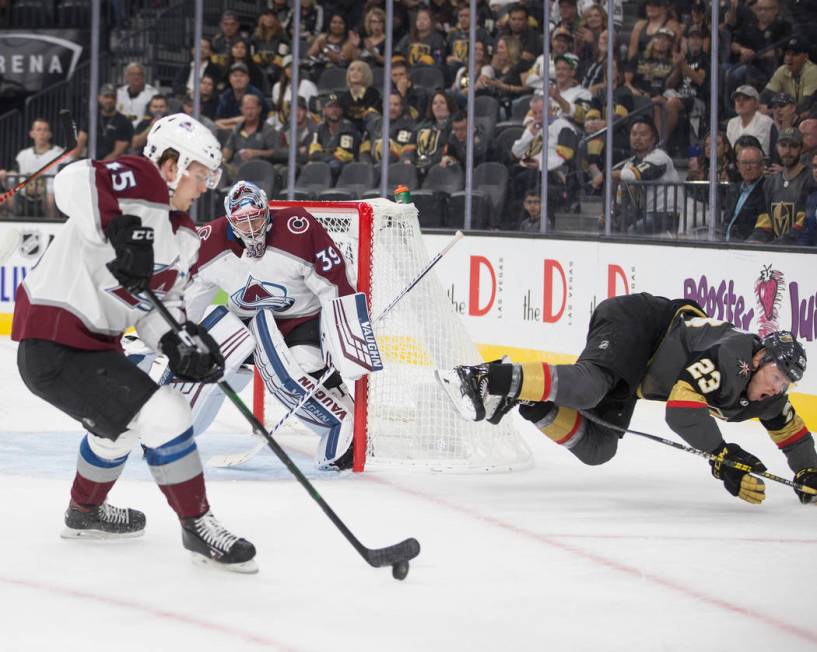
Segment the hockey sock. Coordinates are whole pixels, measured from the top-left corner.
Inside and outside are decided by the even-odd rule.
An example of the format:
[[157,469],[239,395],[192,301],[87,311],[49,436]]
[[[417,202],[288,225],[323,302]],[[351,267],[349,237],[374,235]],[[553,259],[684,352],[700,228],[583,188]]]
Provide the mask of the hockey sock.
[[78,506],[86,508],[101,505],[105,500],[110,490],[120,475],[128,458],[128,454],[112,459],[102,457],[92,450],[87,434],[81,442],[77,465],[77,470],[71,490],[71,498]]
[[521,384],[518,396],[519,400],[537,402],[553,400],[557,387],[558,379],[553,373],[554,368],[546,363],[538,362],[533,363],[524,363],[520,365],[521,369]]
[[534,423],[538,429],[555,442],[568,448],[572,448],[581,441],[586,429],[586,420],[575,409],[558,406],[552,403],[540,402],[532,405],[521,405],[519,412],[522,417]]
[[180,518],[199,517],[209,509],[206,494],[202,465],[193,435],[193,428],[191,427],[179,436],[155,448],[146,448],[146,459],[152,474],[171,507]]

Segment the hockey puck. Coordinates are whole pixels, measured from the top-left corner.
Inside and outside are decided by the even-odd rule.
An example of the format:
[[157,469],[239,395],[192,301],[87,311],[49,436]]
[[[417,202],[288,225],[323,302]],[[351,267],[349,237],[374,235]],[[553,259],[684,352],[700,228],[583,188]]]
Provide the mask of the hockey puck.
[[402,581],[407,577],[409,570],[409,561],[400,561],[393,564],[392,569],[392,574],[395,579]]

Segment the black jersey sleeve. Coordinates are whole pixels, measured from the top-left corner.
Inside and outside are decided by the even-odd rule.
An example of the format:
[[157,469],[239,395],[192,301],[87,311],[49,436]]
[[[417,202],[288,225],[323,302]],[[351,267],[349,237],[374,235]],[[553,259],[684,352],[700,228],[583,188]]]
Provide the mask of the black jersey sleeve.
[[814,440],[804,421],[796,412],[788,397],[784,395],[770,407],[769,413],[760,417],[761,422],[776,445],[786,456],[788,464],[792,471],[796,472],[804,468],[817,467],[817,452],[815,452]]

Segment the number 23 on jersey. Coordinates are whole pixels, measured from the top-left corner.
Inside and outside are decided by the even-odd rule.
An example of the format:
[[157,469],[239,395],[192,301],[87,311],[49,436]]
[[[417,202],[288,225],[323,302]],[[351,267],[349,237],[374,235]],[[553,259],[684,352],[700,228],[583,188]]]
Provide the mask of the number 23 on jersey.
[[709,393],[715,390],[720,386],[721,378],[721,374],[715,367],[714,363],[708,358],[703,358],[689,365],[686,369],[696,382],[698,387],[703,394]]

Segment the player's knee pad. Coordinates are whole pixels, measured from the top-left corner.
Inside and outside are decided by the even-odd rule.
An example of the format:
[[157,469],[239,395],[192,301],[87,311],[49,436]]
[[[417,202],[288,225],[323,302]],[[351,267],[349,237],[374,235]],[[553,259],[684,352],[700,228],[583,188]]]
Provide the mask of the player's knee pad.
[[143,444],[149,448],[156,448],[180,435],[192,427],[192,418],[190,406],[183,396],[169,386],[161,386],[144,405],[132,423],[132,429],[137,432]]
[[588,465],[600,465],[605,463],[615,456],[619,439],[618,433],[593,423],[585,423],[586,431],[581,438],[570,450],[579,460]]
[[130,429],[120,434],[116,439],[101,437],[89,432],[86,435],[88,445],[92,452],[98,457],[108,461],[113,461],[128,455],[138,440],[138,432],[134,430]]

